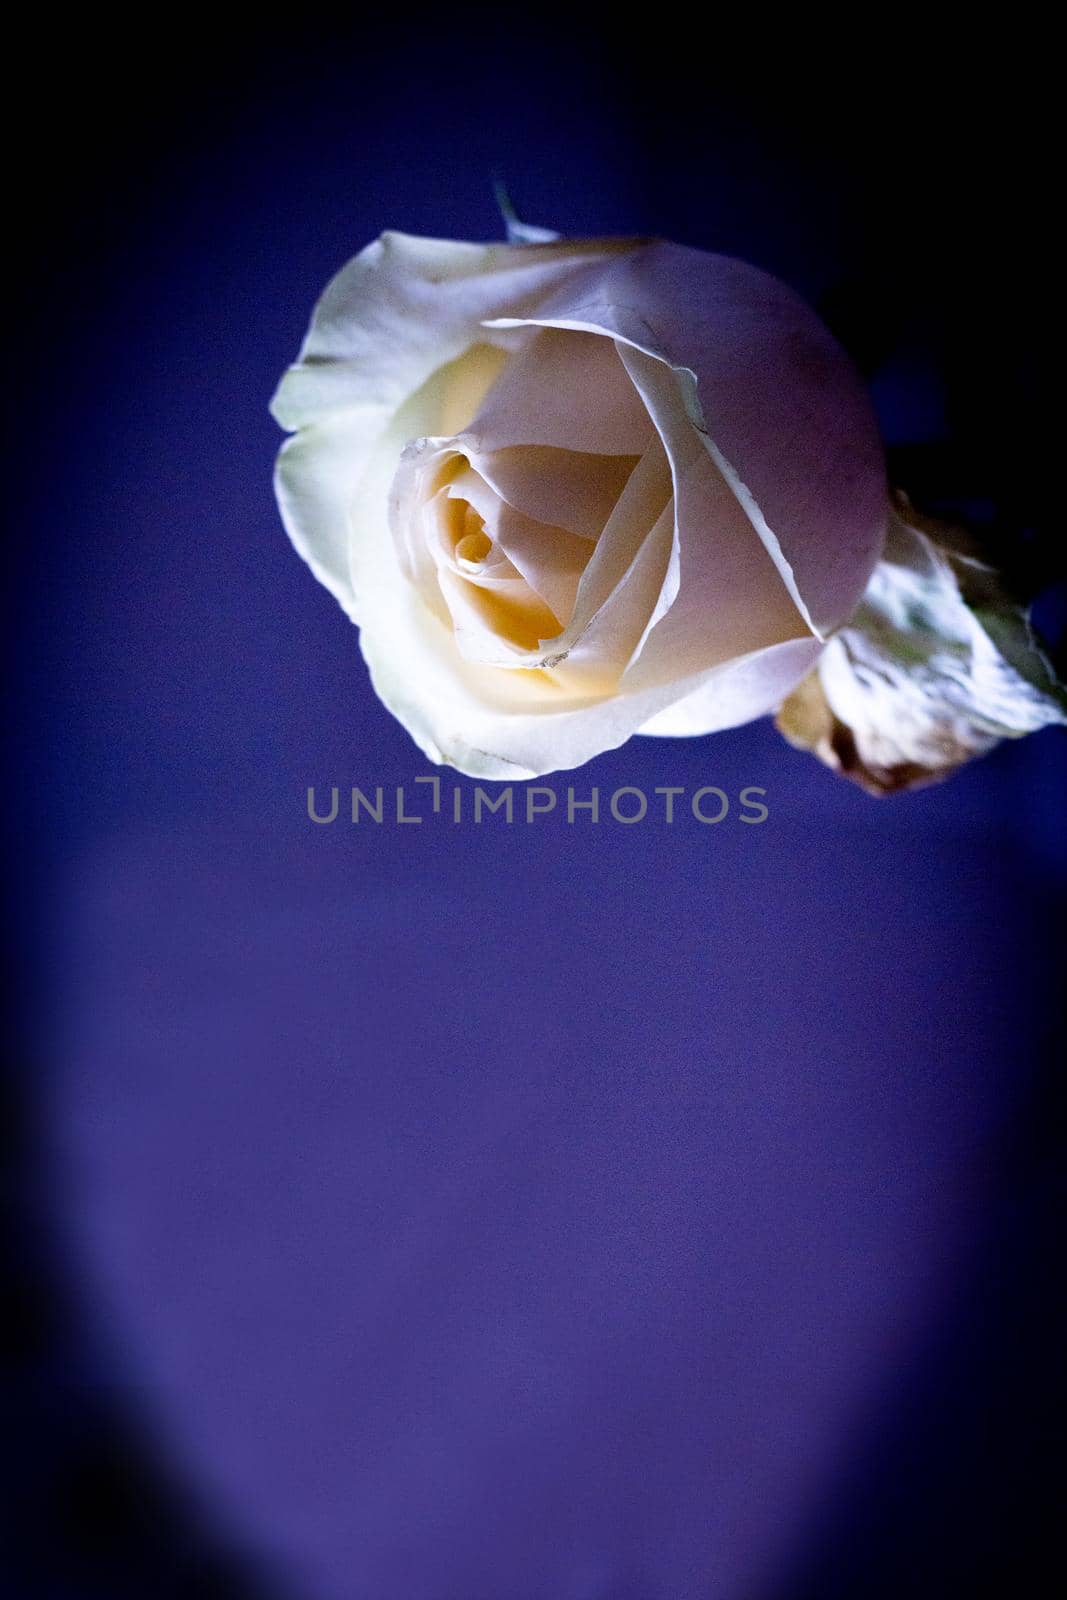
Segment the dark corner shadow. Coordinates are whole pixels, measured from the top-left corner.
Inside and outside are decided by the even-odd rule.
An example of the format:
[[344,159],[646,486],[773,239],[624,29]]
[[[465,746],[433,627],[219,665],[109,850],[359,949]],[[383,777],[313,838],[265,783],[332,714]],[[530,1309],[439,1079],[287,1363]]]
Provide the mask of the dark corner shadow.
[[281,1600],[281,1593],[226,1537],[174,1479],[145,1431],[123,1404],[112,1368],[88,1327],[50,1220],[30,1071],[22,1070],[8,1074],[3,1091],[4,1134],[0,1163],[6,1205],[0,1240],[4,1311],[0,1324],[0,1382],[7,1439],[13,1442],[11,1480],[5,1496],[11,1531],[5,1542],[3,1594],[23,1600]]
[[1062,1545],[1062,1442],[1058,1422],[1065,1401],[1062,1350],[1067,1346],[1067,1296],[1049,1288],[1062,1257],[1063,1080],[1058,1056],[1063,1034],[1051,1029],[1027,1099],[1001,1143],[982,1230],[972,1246],[963,1285],[915,1362],[882,1403],[880,1419],[866,1427],[830,1510],[796,1559],[789,1579],[765,1600],[954,1600],[988,1595],[1052,1596],[1067,1578]]

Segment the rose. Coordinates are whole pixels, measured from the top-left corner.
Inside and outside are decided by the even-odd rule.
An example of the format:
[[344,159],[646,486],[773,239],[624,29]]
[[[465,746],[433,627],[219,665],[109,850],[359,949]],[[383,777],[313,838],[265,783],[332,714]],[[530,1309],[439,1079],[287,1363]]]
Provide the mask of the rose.
[[276,482],[283,520],[296,548],[356,623],[376,691],[430,759],[485,778],[524,778],[578,765],[637,732],[693,736],[731,727],[774,710],[811,669],[828,635],[854,612],[883,549],[888,509],[881,445],[861,379],[815,314],[785,285],[741,262],[664,242],[610,240],[483,246],[389,234],[367,247],[325,290],[298,361],[283,378],[272,411],[294,435],[280,451]]

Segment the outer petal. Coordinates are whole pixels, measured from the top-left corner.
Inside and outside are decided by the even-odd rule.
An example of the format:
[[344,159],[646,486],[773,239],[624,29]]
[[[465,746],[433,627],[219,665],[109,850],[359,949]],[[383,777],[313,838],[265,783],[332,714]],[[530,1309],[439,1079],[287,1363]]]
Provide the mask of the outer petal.
[[689,412],[718,468],[737,496],[802,613],[821,637],[846,620],[858,603],[883,547],[887,518],[883,454],[872,410],[859,374],[812,310],[785,285],[748,264],[667,243],[655,243],[573,276],[528,319],[515,312],[492,325],[505,328],[523,322],[607,334],[665,362],[678,373]]
[[[632,688],[690,675],[769,645],[812,635],[810,626],[795,604],[775,564],[734,493],[705,446],[704,436],[693,426],[686,413],[677,374],[663,362],[633,348],[621,346],[631,374],[656,422],[671,464],[675,510],[675,544],[665,583],[626,676]],[[701,733],[722,726],[714,716]]]
[[823,646],[811,634],[760,649],[700,675],[694,684],[684,684],[682,696],[644,722],[637,731],[647,736],[692,737],[733,728],[774,711],[816,664]]

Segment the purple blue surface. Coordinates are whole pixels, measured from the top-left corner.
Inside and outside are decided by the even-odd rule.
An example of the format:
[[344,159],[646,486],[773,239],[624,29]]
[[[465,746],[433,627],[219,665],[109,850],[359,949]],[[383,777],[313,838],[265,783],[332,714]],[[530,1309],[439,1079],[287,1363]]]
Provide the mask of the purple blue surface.
[[[657,145],[603,62],[481,47],[477,67],[495,75],[490,115],[467,108],[449,133],[418,114],[434,72],[429,53],[389,73],[382,43],[376,85],[354,105],[340,69],[290,89],[272,56],[232,110],[215,108],[211,142],[174,143],[147,201],[89,268],[89,314],[69,317],[49,382],[49,449],[31,439],[23,508],[37,647],[18,680],[25,745],[45,777],[22,813],[43,951],[35,1010],[50,1206],[68,1284],[105,1381],[218,1539],[245,1553],[274,1594],[294,1600],[757,1600],[955,1591],[952,1578],[997,1559],[1028,1516],[1004,1459],[1035,1444],[1048,1363],[1027,1240],[1045,1237],[1046,1165],[1031,1111],[1057,1010],[1064,739],[1049,734],[997,752],[940,789],[879,804],[787,748],[766,723],[701,742],[637,740],[555,785],[765,787],[770,816],[762,827],[542,822],[314,828],[305,815],[306,786],[403,784],[431,770],[372,695],[351,626],[286,544],[269,486],[278,435],[265,406],[330,272],[383,227],[472,238],[496,233],[486,173],[503,164],[523,214],[570,232],[654,231],[749,255],[819,298],[855,268],[864,248],[850,214],[855,180],[735,130],[697,158]],[[920,443],[942,428],[937,374],[905,352],[876,385],[893,442]]]

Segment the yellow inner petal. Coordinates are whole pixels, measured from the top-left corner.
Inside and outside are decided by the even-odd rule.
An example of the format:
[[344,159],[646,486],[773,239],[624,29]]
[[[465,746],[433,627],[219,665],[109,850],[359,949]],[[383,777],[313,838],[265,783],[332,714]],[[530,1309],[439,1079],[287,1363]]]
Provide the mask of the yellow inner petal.
[[443,435],[455,436],[469,426],[486,395],[500,374],[508,359],[507,350],[480,342],[470,347],[464,355],[444,368],[440,416],[436,430]]
[[482,529],[464,535],[456,544],[455,555],[459,562],[475,565],[483,561],[492,548],[492,541]]

